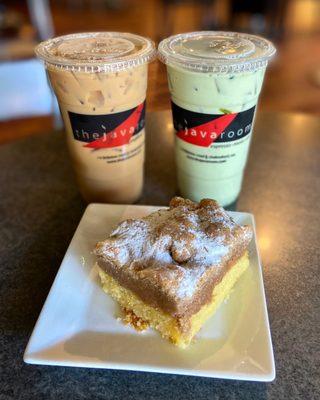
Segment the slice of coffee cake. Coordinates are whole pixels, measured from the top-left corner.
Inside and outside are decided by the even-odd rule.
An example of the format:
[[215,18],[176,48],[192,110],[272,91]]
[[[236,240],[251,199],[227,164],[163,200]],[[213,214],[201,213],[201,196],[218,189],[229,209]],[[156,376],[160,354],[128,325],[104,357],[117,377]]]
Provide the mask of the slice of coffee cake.
[[238,226],[214,200],[204,199],[199,204],[175,196],[170,203],[170,208],[160,210],[140,219],[132,219],[121,222],[106,240],[97,244],[95,251],[97,258],[103,289],[113,297],[124,308],[139,321],[144,321],[180,347],[186,347],[204,323],[215,311],[219,305],[229,294],[234,284],[249,265],[247,248],[252,236],[252,229],[248,226]]

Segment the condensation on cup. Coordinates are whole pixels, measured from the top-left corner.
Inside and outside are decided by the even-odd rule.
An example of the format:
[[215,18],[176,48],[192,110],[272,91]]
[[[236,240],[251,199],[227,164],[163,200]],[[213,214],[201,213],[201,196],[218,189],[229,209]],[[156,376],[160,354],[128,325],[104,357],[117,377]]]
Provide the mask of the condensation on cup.
[[176,35],[163,40],[158,47],[159,58],[167,65],[168,85],[171,94],[173,121],[176,132],[175,143],[175,151],[178,185],[182,195],[196,201],[207,197],[217,199],[223,207],[232,204],[239,196],[250,143],[257,103],[268,61],[276,53],[273,44],[266,39],[252,35],[232,32],[195,32]]
[[143,171],[145,148],[145,106],[148,64],[155,56],[155,47],[151,40],[134,34],[113,32],[97,32],[66,35],[40,43],[36,49],[37,56],[44,61],[48,76],[57,98],[67,134],[67,141],[75,173],[81,193],[87,202],[131,203],[137,201],[142,193],[144,175]]

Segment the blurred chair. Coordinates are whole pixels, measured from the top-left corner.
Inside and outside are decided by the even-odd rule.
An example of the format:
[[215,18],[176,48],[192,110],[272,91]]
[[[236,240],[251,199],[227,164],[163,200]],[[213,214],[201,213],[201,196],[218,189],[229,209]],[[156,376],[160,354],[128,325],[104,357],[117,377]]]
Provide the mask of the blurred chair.
[[[19,45],[21,49],[26,47],[27,43],[23,43],[23,40],[14,40],[2,41],[0,54],[3,61],[0,65],[1,96],[0,97],[0,120],[12,119],[32,116],[53,114],[56,127],[61,125],[58,106],[55,98],[49,86],[44,68],[41,62],[34,57],[33,49],[30,42],[28,43],[29,51],[21,52],[21,57],[19,57]],[[31,22],[37,34],[38,39],[45,40],[54,35],[54,31],[51,13],[48,0],[28,0],[27,4]]]
[[39,40],[45,40],[49,38],[54,36],[54,30],[52,17],[50,8],[48,0],[28,0],[28,5],[31,21],[37,32]]
[[290,0],[194,0],[161,0],[161,4],[160,17],[161,21],[158,25],[160,30],[158,39],[160,40],[174,33],[175,21],[178,7],[186,4],[190,4],[196,7],[200,6],[201,20],[197,29],[202,30],[218,30],[222,29],[227,30],[243,31],[270,36],[274,36],[281,37],[284,32],[285,18]]
[[229,0],[230,4],[229,11],[229,17],[227,24],[229,29],[247,31],[258,34],[263,34],[269,36],[276,36],[280,37],[284,32],[284,27],[285,17],[290,0],[262,0],[258,1],[254,0]]
[[172,35],[174,31],[174,24],[176,16],[175,17],[176,8],[187,3],[192,4],[195,6],[201,6],[201,20],[199,30],[208,29],[218,29],[218,21],[215,15],[212,11],[212,7],[216,2],[216,0],[161,0],[161,23],[159,23],[160,31],[158,35],[158,39],[161,40],[166,37]]

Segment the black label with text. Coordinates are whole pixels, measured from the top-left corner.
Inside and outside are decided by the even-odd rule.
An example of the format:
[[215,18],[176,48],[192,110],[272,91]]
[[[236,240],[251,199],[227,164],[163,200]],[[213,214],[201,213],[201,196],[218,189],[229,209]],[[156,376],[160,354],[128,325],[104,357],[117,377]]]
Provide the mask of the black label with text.
[[252,130],[253,119],[255,110],[255,106],[247,110],[236,113],[228,112],[228,110],[220,110],[225,113],[219,114],[207,114],[190,111],[182,108],[173,103],[172,104],[172,110],[174,127],[176,131],[176,135],[182,140],[191,144],[203,147],[209,147],[214,143],[232,142],[241,139],[250,134]]
[[129,143],[132,137],[140,132],[145,127],[145,102],[144,102],[134,108],[119,113],[100,115],[87,115],[69,112],[69,116],[73,134],[75,140],[85,142],[84,147],[93,149],[118,147]]

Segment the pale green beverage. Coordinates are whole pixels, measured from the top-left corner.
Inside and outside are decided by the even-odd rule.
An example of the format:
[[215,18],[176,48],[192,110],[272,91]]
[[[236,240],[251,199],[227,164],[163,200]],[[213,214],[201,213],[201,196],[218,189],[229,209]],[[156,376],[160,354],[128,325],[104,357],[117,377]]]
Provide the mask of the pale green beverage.
[[268,60],[275,52],[273,45],[267,40],[251,35],[228,32],[196,32],[173,36],[161,42],[159,48],[160,58],[167,64],[168,82],[172,103],[173,120],[176,131],[175,149],[178,185],[182,195],[195,201],[205,198],[215,198],[222,206],[228,206],[236,200],[240,191],[250,143],[256,106],[261,89]]

